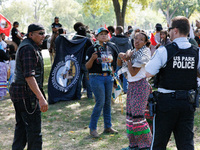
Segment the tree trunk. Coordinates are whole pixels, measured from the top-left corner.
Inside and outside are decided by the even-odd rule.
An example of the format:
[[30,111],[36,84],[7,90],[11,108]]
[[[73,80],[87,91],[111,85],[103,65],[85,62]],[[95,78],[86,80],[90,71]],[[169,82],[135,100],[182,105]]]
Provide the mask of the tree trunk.
[[38,10],[37,12],[37,0],[35,0],[34,3],[34,18],[36,23],[38,19],[37,14]]
[[119,14],[116,14],[117,26],[121,26],[124,27],[124,18],[122,18],[122,14],[121,13],[117,13]]
[[168,26],[170,26],[171,20],[169,13],[169,4],[167,7],[167,12],[166,10],[167,18],[166,16]]
[[113,2],[114,9],[116,17],[117,25],[117,26],[121,26],[124,27],[125,17],[127,4],[128,0],[123,0],[122,8],[121,10],[119,0],[112,0]]

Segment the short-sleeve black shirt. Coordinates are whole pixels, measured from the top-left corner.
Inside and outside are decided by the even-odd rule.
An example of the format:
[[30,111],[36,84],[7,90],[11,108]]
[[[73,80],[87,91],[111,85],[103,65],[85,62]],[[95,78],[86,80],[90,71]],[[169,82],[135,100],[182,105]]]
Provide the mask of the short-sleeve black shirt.
[[62,24],[58,23],[57,25],[54,21],[54,23],[52,23],[51,27],[54,28],[58,28],[62,27]]
[[[103,72],[111,73],[108,71],[102,71],[102,65],[101,63],[97,63],[97,61],[96,59],[93,63],[92,67],[89,69],[89,73],[105,73]],[[112,60],[111,67],[112,65],[115,71],[116,68],[116,63],[118,54],[117,51],[112,48],[113,47],[108,46],[108,49],[111,53],[113,57],[113,62]],[[86,55],[86,62],[89,61],[89,60],[94,52],[95,52],[94,47],[93,45],[87,50]],[[98,57],[101,57],[101,53],[99,51],[98,53]]]
[[11,31],[12,38],[12,42],[13,40],[19,47],[19,45],[21,41],[20,40],[17,36],[19,33],[18,34],[19,31],[15,28],[13,27]]

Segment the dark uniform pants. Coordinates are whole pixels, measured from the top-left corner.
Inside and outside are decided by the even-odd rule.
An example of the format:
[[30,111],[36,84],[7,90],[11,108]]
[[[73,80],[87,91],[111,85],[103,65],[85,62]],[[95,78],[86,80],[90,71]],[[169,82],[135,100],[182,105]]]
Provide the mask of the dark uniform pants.
[[161,94],[161,92],[158,96],[157,108],[157,112],[155,117],[155,121],[154,125],[155,129],[154,133],[153,133],[152,150],[166,150],[166,147],[172,133],[174,134],[176,145],[178,150],[194,150],[194,143],[193,139],[194,133],[193,134],[194,117],[194,113],[195,109],[191,103],[190,104],[188,100],[178,100],[171,94]]
[[[41,124],[41,113],[38,102],[35,98],[35,101],[26,99],[24,104],[23,100],[22,99],[14,102],[13,103],[15,108],[16,114],[16,124],[15,128],[14,139],[12,147],[12,150],[23,150],[26,145],[27,142],[28,144],[27,150],[41,150],[42,148],[42,143]],[[37,105],[37,107],[35,110],[32,106],[31,108],[31,102],[33,107],[34,106]],[[34,110],[36,111],[32,114],[28,114],[34,111]],[[32,104],[35,102],[35,105]],[[26,103],[26,107],[25,105]]]

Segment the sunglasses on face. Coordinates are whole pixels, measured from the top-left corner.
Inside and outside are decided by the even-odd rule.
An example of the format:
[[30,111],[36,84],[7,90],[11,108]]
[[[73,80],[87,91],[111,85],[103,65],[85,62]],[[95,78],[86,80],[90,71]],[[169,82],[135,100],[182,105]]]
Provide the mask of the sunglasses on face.
[[43,34],[44,36],[45,32],[34,32],[32,33],[36,33],[42,36]]
[[44,33],[46,32],[40,32],[37,34],[42,35],[46,34]]
[[171,31],[169,30],[174,29],[174,27],[169,27],[168,30]]

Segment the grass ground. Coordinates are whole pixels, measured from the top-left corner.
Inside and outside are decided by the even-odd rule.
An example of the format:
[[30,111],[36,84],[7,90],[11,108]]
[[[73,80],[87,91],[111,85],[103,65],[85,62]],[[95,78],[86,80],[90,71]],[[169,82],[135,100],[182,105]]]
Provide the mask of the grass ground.
[[[89,125],[90,117],[94,104],[95,104],[94,99],[87,99],[84,93],[82,99],[78,101],[65,101],[54,104],[49,106],[49,110],[45,113],[42,113],[42,123],[43,145],[43,149],[46,150],[119,150],[124,147],[128,147],[128,140],[126,136],[125,117],[125,111],[121,114],[121,107],[119,103],[115,103],[112,107],[112,119],[113,127],[119,131],[119,134],[115,135],[109,135],[101,134],[100,138],[96,139],[90,137],[89,134],[88,123]],[[8,94],[5,99],[6,100],[0,101],[0,150],[10,150],[11,148],[14,132],[15,121],[14,110],[12,103]],[[200,108],[195,115],[195,126],[194,130],[195,134],[195,150],[200,150]],[[51,66],[49,60],[50,59],[45,59],[45,80],[44,82],[45,92],[47,92],[47,83],[50,70]],[[103,117],[101,116],[98,123],[98,132],[101,133],[103,132]],[[168,150],[176,150],[173,137],[172,136],[168,146]],[[125,110],[125,102],[127,96],[123,95],[123,107]]]

